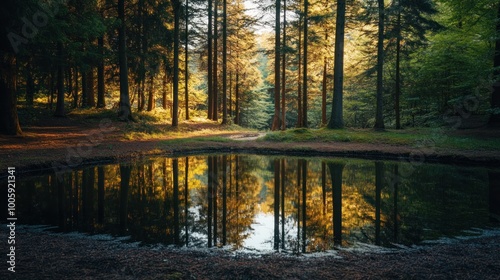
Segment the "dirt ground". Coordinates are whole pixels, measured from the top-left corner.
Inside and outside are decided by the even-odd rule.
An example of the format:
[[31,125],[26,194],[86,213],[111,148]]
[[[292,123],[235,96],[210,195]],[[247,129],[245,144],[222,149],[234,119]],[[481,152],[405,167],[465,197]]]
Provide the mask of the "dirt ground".
[[[15,166],[18,171],[28,171],[44,169],[52,169],[54,165],[70,166],[76,164],[88,164],[105,161],[109,162],[135,159],[140,157],[168,155],[176,154],[180,155],[201,152],[240,152],[318,156],[344,156],[366,158],[399,159],[422,159],[426,162],[437,162],[473,165],[491,165],[496,166],[500,164],[500,151],[465,151],[438,149],[422,149],[396,145],[341,142],[331,143],[325,142],[283,143],[255,140],[264,133],[221,130],[219,124],[207,122],[202,123],[188,122],[181,123],[179,131],[152,139],[127,140],[124,133],[127,124],[118,122],[90,122],[68,118],[51,118],[33,126],[23,128],[24,136],[0,136],[0,166]],[[492,137],[500,139],[500,130],[473,129],[452,131],[452,134],[467,137]],[[179,141],[168,143],[164,141],[180,137],[187,138],[202,136],[223,136],[235,141],[220,142],[208,141],[185,142]]]
[[[427,245],[407,250],[400,250],[387,253],[355,253],[340,250],[336,255],[321,257],[287,256],[278,253],[258,256],[236,254],[218,249],[210,250],[183,250],[172,248],[137,247],[121,242],[96,240],[85,237],[55,234],[21,228],[16,231],[16,273],[8,272],[5,262],[0,273],[0,279],[500,279],[500,235],[460,241],[455,241],[450,244]],[[7,240],[7,235],[3,230],[0,234],[0,239]]]
[[[378,279],[382,278],[411,279],[500,279],[500,236],[483,237],[446,244],[429,245],[410,250],[402,250],[389,253],[354,253],[341,250],[337,256],[314,258],[285,256],[280,254],[273,254],[261,256],[236,255],[218,250],[212,251],[194,251],[165,248],[134,247],[118,242],[108,242],[19,228],[16,232],[16,274],[8,273],[5,261],[0,272],[0,279],[209,279]],[[174,136],[131,141],[124,138],[125,123],[76,122],[68,117],[44,122],[43,126],[23,127],[25,136],[19,137],[0,136],[0,165],[2,169],[8,166],[15,166],[19,172],[41,169],[51,169],[53,165],[88,164],[96,162],[129,160],[156,155],[187,154],[201,152],[250,152],[254,153],[335,156],[394,159],[422,155],[427,162],[444,162],[498,166],[500,162],[500,151],[473,151],[419,150],[412,147],[353,143],[277,143],[255,140],[260,134],[252,132],[226,131],[216,130],[203,136],[217,135],[241,141],[216,142],[208,141],[165,143]],[[212,123],[183,123],[182,137],[198,136],[200,130],[209,131],[218,126]],[[497,132],[476,129],[452,132],[466,136],[500,137]],[[0,240],[7,240],[7,232],[3,229],[0,233]],[[3,241],[2,253],[8,249]]]

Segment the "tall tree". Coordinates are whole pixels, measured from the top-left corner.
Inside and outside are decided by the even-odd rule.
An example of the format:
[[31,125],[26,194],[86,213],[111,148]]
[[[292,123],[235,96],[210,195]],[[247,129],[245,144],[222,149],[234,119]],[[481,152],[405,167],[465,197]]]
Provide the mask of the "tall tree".
[[57,87],[57,99],[56,110],[54,114],[54,115],[58,117],[62,117],[65,115],[64,100],[65,95],[64,78],[64,65],[63,46],[62,42],[58,42],[57,44],[58,56],[58,60]]
[[174,54],[173,60],[174,58],[173,73],[173,91],[172,124],[173,128],[178,126],[178,108],[179,86],[179,43],[180,15],[181,9],[179,0],[171,0],[174,14],[174,39],[173,37],[174,45]]
[[185,5],[185,59],[185,116],[186,120],[190,120],[189,113],[189,49],[188,51],[189,43],[189,10],[188,0],[186,0]]
[[124,4],[124,0],[118,0],[118,16],[120,20],[119,31],[119,57],[120,79],[120,94],[119,109],[118,116],[120,120],[125,121],[133,120],[130,103],[129,95],[128,72],[127,58],[126,41],[125,5]]
[[219,53],[218,46],[218,18],[219,0],[215,0],[214,5],[214,43],[213,48],[214,46],[213,65],[213,95],[212,102],[213,110],[212,108],[213,113],[212,120],[218,121],[218,114],[219,110],[218,106],[219,102],[218,98],[218,51]]
[[286,34],[287,22],[286,16],[287,12],[287,4],[286,0],[284,0],[283,7],[283,46],[282,46],[284,50],[282,53],[282,76],[281,83],[282,81],[281,94],[281,107],[282,105],[281,112],[282,125],[281,129],[286,131],[286,56],[287,58],[285,49],[286,51],[287,44],[286,40],[287,40]]
[[100,36],[98,39],[98,45],[100,57],[99,56],[99,61],[97,69],[98,73],[97,90],[97,107],[99,108],[103,108],[106,106],[105,99],[105,83],[104,62],[104,36]]
[[493,63],[494,71],[494,77],[495,81],[491,95],[491,108],[493,112],[490,117],[489,122],[489,126],[500,126],[500,2],[497,9],[498,9],[496,20],[496,25],[495,29],[496,33],[494,60],[494,65]]
[[308,99],[308,71],[307,73],[308,67],[308,12],[309,2],[308,0],[304,0],[304,18],[303,31],[304,35],[303,44],[303,76],[302,107],[302,122],[301,127],[308,127],[308,122],[307,115],[308,107],[307,103]]
[[207,56],[208,56],[207,68],[208,98],[208,119],[213,119],[213,76],[213,45],[212,47],[213,41],[212,22],[213,4],[213,0],[208,0],[208,34],[207,38],[208,42],[207,50],[208,52]]
[[384,124],[383,111],[383,78],[384,56],[384,34],[385,12],[385,7],[384,0],[378,0],[378,32],[377,55],[377,80],[376,103],[376,114],[375,129],[381,130],[385,128]]
[[227,0],[223,0],[223,51],[222,49],[223,56],[223,60],[222,64],[223,68],[223,72],[222,76],[223,80],[223,93],[222,97],[223,115],[222,123],[223,125],[227,124],[228,119],[227,112]]
[[[328,63],[326,55],[325,55],[323,60],[323,69],[322,90],[322,105],[321,103],[322,118],[321,125],[326,127],[327,123],[327,103],[327,69]],[[325,42],[328,42],[328,33],[325,33]]]
[[274,115],[271,129],[276,130],[280,128],[280,68],[280,26],[280,22],[281,0],[276,0],[275,23],[275,48],[274,53],[275,57],[274,66],[274,76],[275,74],[274,83]]
[[403,43],[407,53],[418,46],[423,46],[427,40],[426,35],[429,31],[437,31],[442,27],[430,16],[438,12],[434,7],[433,1],[427,0],[418,1],[400,0],[394,2],[386,14],[389,19],[389,23],[384,34],[384,38],[390,38],[389,43],[385,51],[388,52],[388,55],[395,54],[394,93],[394,102],[395,124],[397,130],[401,128],[401,108],[400,102],[402,91],[402,81],[401,64],[403,57]]
[[335,44],[334,67],[334,87],[332,111],[330,121],[328,127],[332,129],[337,128],[343,128],[344,125],[343,120],[343,93],[344,59],[345,23],[346,0],[337,0],[337,11]]
[[[0,21],[2,28],[0,28],[0,35],[2,39],[0,42],[0,57],[2,64],[0,71],[0,133],[10,135],[21,135],[22,131],[19,124],[17,109],[17,79],[16,58],[15,53],[19,51],[19,47],[27,40],[19,35],[13,33],[9,33],[9,29],[13,28],[17,21],[25,11],[27,5],[20,5],[19,1],[10,0],[2,2],[2,8],[0,14]],[[18,37],[12,45],[9,44],[14,35]],[[5,40],[8,34],[15,34]]]

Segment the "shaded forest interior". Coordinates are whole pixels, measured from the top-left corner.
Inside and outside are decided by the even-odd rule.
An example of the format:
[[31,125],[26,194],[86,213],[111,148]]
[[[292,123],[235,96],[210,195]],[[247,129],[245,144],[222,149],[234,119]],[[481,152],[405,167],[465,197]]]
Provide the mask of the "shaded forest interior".
[[135,122],[137,113],[148,112],[175,127],[182,121],[195,117],[257,129],[283,130],[294,127],[365,128],[390,128],[452,126],[458,129],[498,124],[500,117],[500,87],[498,81],[500,62],[500,6],[497,0],[479,0],[371,1],[363,0],[340,1],[268,0],[187,0],[155,1],[64,0],[22,1],[7,0],[2,5],[0,54],[2,61],[0,85],[0,133],[5,134],[22,134],[23,122],[19,123],[18,110],[49,110],[52,115],[63,117],[80,110],[113,111],[117,119]]

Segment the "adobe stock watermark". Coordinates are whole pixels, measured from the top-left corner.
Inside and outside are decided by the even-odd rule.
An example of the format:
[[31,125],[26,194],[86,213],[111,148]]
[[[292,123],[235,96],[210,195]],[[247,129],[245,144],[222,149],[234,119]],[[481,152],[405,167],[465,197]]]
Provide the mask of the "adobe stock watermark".
[[7,37],[13,49],[16,54],[20,52],[20,47],[24,44],[29,43],[29,40],[34,38],[39,34],[39,29],[45,27],[48,23],[50,18],[53,18],[58,13],[60,5],[66,4],[68,0],[50,0],[46,1],[38,1],[38,9],[30,16],[32,17],[26,16],[20,18],[20,28],[17,33],[13,32],[8,32]]
[[87,141],[82,141],[72,147],[67,147],[66,157],[64,162],[52,162],[52,168],[55,172],[57,178],[61,179],[62,174],[63,174],[82,164],[84,158],[89,156],[92,154],[94,147],[102,143],[105,134],[115,131],[116,127],[112,125],[111,119],[102,119],[99,124],[99,129],[92,130],[86,137]]

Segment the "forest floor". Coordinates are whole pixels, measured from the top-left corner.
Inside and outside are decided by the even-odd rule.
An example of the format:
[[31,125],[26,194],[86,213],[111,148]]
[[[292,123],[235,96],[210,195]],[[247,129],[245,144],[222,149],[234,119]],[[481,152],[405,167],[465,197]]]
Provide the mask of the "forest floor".
[[[278,253],[260,254],[237,253],[219,249],[177,249],[173,247],[143,247],[111,239],[106,239],[104,235],[99,237],[74,234],[56,234],[33,227],[17,227],[16,232],[16,273],[7,271],[5,263],[0,273],[0,279],[498,279],[500,271],[500,232],[496,231],[478,238],[464,239],[452,239],[442,243],[414,247],[400,250],[355,252],[339,249],[332,254],[320,256],[310,256],[304,255],[294,256]],[[0,233],[0,239],[7,240],[7,234],[3,229]]]
[[[232,253],[222,250],[183,250],[168,248],[135,247],[119,242],[106,242],[85,238],[20,228],[16,232],[17,274],[9,274],[5,268],[0,271],[0,279],[85,278],[134,279],[138,278],[155,279],[363,279],[393,278],[400,279],[497,279],[500,274],[500,235],[489,236],[440,244],[428,245],[409,250],[399,250],[383,253],[365,253],[340,251],[333,256],[315,257],[297,257],[275,254],[256,256]],[[99,119],[71,115],[66,118],[49,118],[23,126],[24,136],[0,136],[0,167],[16,166],[18,179],[22,172],[53,168],[54,162],[59,168],[101,162],[121,162],[153,156],[176,155],[219,152],[238,152],[316,156],[351,156],[365,158],[412,160],[470,165],[500,166],[500,150],[492,148],[464,149],[392,143],[353,141],[316,141],[309,139],[300,142],[276,140],[262,132],[241,129],[234,126],[225,127],[213,122],[199,120],[182,122],[177,129],[168,128],[168,124],[163,124],[166,134],[133,134],[145,124],[136,123],[104,122]],[[443,137],[486,139],[497,141],[500,137],[500,130],[483,129],[468,130],[448,130]],[[0,233],[0,239],[7,240],[7,234],[3,229]]]
[[[129,123],[110,121],[107,117],[102,120],[90,115],[71,115],[65,118],[47,117],[22,126],[24,136],[0,136],[0,166],[14,166],[20,171],[31,171],[51,168],[55,165],[64,167],[101,162],[113,162],[133,160],[144,157],[170,155],[181,155],[198,153],[237,152],[310,156],[334,156],[355,157],[371,159],[394,159],[408,161],[437,162],[470,165],[500,166],[500,129],[439,130],[439,134],[431,133],[426,130],[404,130],[400,132],[377,132],[370,130],[344,130],[340,131],[318,130],[312,133],[300,129],[289,132],[281,132],[267,133],[244,129],[234,125],[226,126],[199,118],[191,121],[182,121],[177,128],[172,128],[167,123],[150,125],[145,122]],[[434,145],[443,139],[447,142],[441,145]]]

